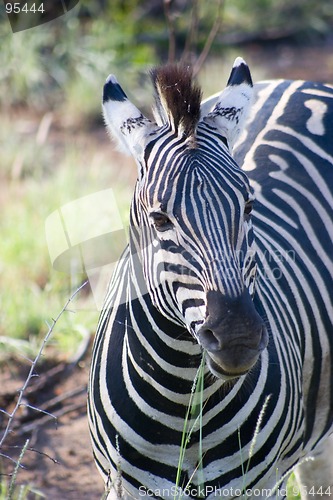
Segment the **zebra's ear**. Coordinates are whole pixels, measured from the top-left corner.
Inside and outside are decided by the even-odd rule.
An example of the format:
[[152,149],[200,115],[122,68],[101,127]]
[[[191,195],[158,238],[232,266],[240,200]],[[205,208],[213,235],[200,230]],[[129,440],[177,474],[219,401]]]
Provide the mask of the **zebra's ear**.
[[146,118],[136,106],[130,102],[125,93],[117,81],[115,75],[109,75],[104,86],[103,93],[103,102],[102,106],[104,119],[108,130],[117,142],[118,146],[123,152],[132,154],[136,158],[142,154],[147,143],[148,136],[158,127],[147,118]]
[[234,63],[226,88],[219,96],[215,95],[203,102],[201,108],[201,112],[203,116],[202,120],[218,129],[227,140],[231,151],[244,126],[248,113],[250,109],[253,92],[253,85],[250,72],[248,66],[242,58],[238,57]]

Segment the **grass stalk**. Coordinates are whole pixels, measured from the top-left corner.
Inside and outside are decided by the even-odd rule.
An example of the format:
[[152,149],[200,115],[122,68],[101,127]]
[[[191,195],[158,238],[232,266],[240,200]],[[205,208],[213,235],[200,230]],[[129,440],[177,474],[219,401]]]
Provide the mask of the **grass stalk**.
[[253,437],[250,444],[249,455],[245,472],[245,478],[249,470],[250,462],[254,454],[254,450],[256,445],[257,438],[259,434],[264,416],[270,399],[272,395],[268,395],[265,399],[264,403],[261,409],[257,420],[255,429]]
[[29,439],[27,439],[21,451],[20,455],[13,472],[9,486],[7,500],[12,500],[13,498],[16,481],[17,477],[18,471],[21,466],[24,455],[28,447],[29,443]]
[[[202,464],[203,451],[202,448],[202,417],[203,403],[204,381],[205,355],[203,351],[201,362],[197,371],[192,387],[189,402],[185,416],[181,442],[175,486],[176,484],[176,492],[179,491],[181,476],[186,450],[192,434],[198,423],[199,423],[199,437],[198,460],[198,464],[194,473],[198,471],[200,486],[204,483]],[[188,430],[189,424],[189,420],[195,418],[195,419],[191,427]],[[173,500],[180,500],[180,494],[176,493]]]
[[246,468],[244,468],[244,462],[242,450],[243,449],[241,441],[240,428],[238,428],[238,439],[241,463],[243,482],[243,493],[246,489],[246,480],[250,465],[251,460],[253,456],[257,440],[261,427],[262,423],[271,395],[267,395],[259,414],[256,424],[253,436],[250,443],[248,458]]
[[204,480],[203,463],[202,465],[203,458],[202,435],[202,430],[203,424],[202,420],[203,414],[203,404],[204,384],[204,355],[203,353],[202,362],[203,364],[199,366],[201,368],[198,375],[196,391],[195,392],[195,398],[198,399],[198,403],[196,407],[192,408],[197,412],[192,415],[197,417],[195,418],[198,419],[199,429],[198,464],[197,468],[198,482],[198,487],[199,491],[203,491],[204,487]]
[[280,485],[289,477],[290,477],[295,470],[297,466],[301,465],[306,462],[315,460],[314,459],[314,457],[310,456],[306,457],[295,465],[285,473],[282,476],[279,480],[277,479],[276,483],[273,487],[271,491],[271,496],[275,495],[275,494],[279,488]]
[[242,491],[244,492],[246,488],[245,480],[246,476],[244,466],[244,462],[242,450],[241,436],[240,432],[240,428],[238,426],[238,433],[237,431],[238,438],[238,442],[240,454],[241,464],[242,473],[243,483]]

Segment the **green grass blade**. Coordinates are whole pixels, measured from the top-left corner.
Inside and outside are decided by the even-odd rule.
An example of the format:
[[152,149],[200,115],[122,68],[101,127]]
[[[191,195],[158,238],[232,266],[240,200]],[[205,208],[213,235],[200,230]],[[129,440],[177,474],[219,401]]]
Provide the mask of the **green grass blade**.
[[[204,384],[204,379],[205,357],[204,353],[203,353],[200,365],[197,371],[192,387],[189,402],[185,416],[181,442],[175,485],[176,485],[176,493],[174,496],[174,500],[180,500],[179,491],[181,475],[187,446],[190,440],[190,438],[198,422],[199,422],[199,451],[198,470],[201,470],[202,475],[202,421],[203,400]],[[188,429],[190,419],[195,418],[194,422],[190,429]]]

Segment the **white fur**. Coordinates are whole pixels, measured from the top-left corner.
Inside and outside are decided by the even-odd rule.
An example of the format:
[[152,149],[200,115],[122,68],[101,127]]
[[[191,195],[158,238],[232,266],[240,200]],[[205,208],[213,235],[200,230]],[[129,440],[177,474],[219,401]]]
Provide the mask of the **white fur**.
[[[135,157],[141,154],[144,150],[147,140],[147,136],[152,133],[158,127],[141,113],[139,109],[126,98],[123,101],[109,100],[102,104],[103,114],[107,128],[113,138],[115,139],[120,150]],[[105,82],[113,81],[114,85],[118,83],[114,75],[110,75]]]
[[[207,99],[202,103],[201,110],[203,116],[202,120],[207,122],[216,127],[227,140],[231,151],[240,134],[244,126],[251,107],[253,94],[253,86],[246,82],[236,85],[229,85],[218,95],[216,94]],[[242,58],[237,58],[232,69],[236,70],[241,64],[245,64]],[[233,112],[228,113],[229,109]]]

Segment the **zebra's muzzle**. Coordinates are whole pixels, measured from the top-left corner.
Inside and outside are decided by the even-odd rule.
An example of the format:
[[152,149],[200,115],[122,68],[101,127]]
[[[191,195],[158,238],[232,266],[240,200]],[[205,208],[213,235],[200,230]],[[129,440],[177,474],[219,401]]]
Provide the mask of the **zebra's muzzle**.
[[263,321],[257,312],[250,296],[246,290],[240,297],[227,297],[219,292],[209,291],[207,295],[207,317],[197,334],[200,343],[207,353],[207,364],[213,374],[220,378],[228,379],[238,377],[247,373],[257,361],[262,351],[266,348],[268,341],[267,331]]

